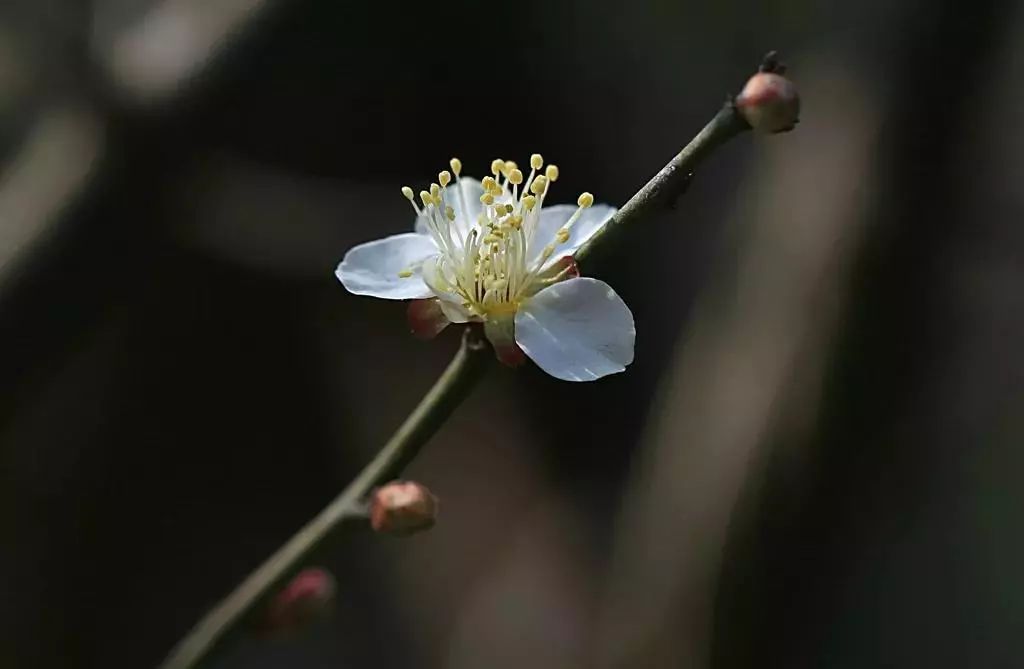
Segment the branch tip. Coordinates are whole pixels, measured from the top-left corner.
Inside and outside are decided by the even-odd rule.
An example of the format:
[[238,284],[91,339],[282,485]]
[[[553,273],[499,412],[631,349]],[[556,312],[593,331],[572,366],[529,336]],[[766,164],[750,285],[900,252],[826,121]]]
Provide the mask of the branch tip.
[[772,73],[781,75],[785,74],[787,68],[786,64],[780,61],[777,50],[771,50],[764,55],[758,69],[759,72]]

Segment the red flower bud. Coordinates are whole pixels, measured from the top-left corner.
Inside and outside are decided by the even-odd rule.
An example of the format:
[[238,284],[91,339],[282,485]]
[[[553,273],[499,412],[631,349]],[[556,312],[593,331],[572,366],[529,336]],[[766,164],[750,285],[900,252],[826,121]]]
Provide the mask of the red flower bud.
[[372,528],[378,533],[405,536],[428,529],[435,524],[438,505],[437,498],[424,486],[418,483],[409,481],[397,481],[386,484],[373,492],[370,504],[370,520]]
[[800,104],[799,97],[796,87],[790,80],[776,72],[761,71],[751,77],[735,101],[736,108],[749,125],[756,131],[767,133],[777,133],[792,130],[798,121]]
[[300,631],[329,611],[334,598],[336,587],[334,578],[329,572],[321,568],[316,567],[305,569],[298,574],[271,599],[259,624],[259,631],[266,635],[286,635]]

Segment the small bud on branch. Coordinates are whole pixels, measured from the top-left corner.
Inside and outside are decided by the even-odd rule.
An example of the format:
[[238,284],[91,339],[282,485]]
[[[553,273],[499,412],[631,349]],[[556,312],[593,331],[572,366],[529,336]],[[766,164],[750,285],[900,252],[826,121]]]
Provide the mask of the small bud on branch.
[[271,599],[258,626],[259,632],[266,636],[282,636],[296,633],[309,626],[309,624],[322,617],[329,611],[334,599],[336,588],[334,577],[325,569],[314,567],[305,569],[295,576],[286,586]]
[[778,133],[792,130],[799,119],[800,101],[796,86],[779,72],[785,71],[785,67],[766,56],[762,70],[751,77],[735,100],[735,105],[739,113],[754,131],[766,133]]
[[437,498],[423,485],[410,481],[395,481],[379,488],[372,494],[369,513],[371,526],[377,533],[405,536],[429,529],[435,524],[438,506]]

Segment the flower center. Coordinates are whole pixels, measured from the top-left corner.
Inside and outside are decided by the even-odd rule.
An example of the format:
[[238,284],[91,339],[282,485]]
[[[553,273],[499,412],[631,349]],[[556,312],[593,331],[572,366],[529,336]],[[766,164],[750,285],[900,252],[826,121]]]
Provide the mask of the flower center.
[[[585,209],[593,204],[593,195],[585,192],[578,197],[578,210],[547,240],[538,234],[544,202],[550,187],[559,177],[558,166],[550,164],[545,168],[541,155],[532,154],[529,173],[526,177],[514,162],[495,159],[491,164],[491,174],[482,180],[483,194],[479,196],[480,213],[475,220],[467,220],[468,212],[477,210],[461,180],[462,163],[457,157],[450,160],[451,171],[440,171],[437,181],[418,194],[422,206],[417,205],[412,189],[406,186],[401,190],[417,212],[440,251],[438,256],[423,265],[423,278],[436,293],[455,295],[472,314],[482,319],[514,313],[522,302],[542,287],[565,278],[567,269],[546,273],[545,269],[557,246],[568,241],[571,228]],[[410,268],[400,272],[400,276],[413,276]],[[455,188],[449,189],[453,172],[456,180]]]

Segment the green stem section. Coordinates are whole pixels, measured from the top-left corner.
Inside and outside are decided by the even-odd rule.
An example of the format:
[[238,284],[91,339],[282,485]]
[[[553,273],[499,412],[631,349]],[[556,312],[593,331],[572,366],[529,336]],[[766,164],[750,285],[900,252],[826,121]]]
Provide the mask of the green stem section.
[[[467,395],[481,375],[489,348],[479,337],[479,330],[471,327],[466,332],[460,349],[446,370],[385,446],[340,495],[259,567],[225,599],[206,615],[174,649],[162,665],[162,669],[193,669],[212,656],[249,617],[262,611],[264,602],[295,573],[345,525],[365,522],[365,500],[373,488],[397,477]],[[678,196],[685,189],[694,168],[717,147],[748,128],[728,102],[693,140],[619,210],[605,227],[576,253],[577,262],[588,260],[598,246],[606,250],[622,229],[645,218],[670,197]]]
[[434,385],[377,455],[337,497],[253,572],[226,598],[210,611],[172,651],[162,665],[162,669],[188,669],[198,666],[212,655],[252,615],[262,611],[264,602],[303,566],[344,524],[365,524],[365,499],[373,488],[393,479],[415,458],[421,448],[460,404],[480,377],[490,357],[489,348],[474,329],[467,329],[458,352]]
[[687,186],[695,168],[719,146],[746,130],[750,129],[746,122],[737,114],[733,103],[729,100],[702,130],[663,168],[624,205],[620,208],[606,225],[575,253],[575,260],[580,266],[589,261],[598,249],[604,254],[613,246],[613,242],[628,225],[647,218],[655,210],[665,206],[681,194]]

